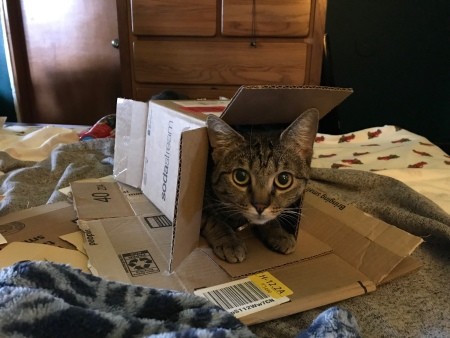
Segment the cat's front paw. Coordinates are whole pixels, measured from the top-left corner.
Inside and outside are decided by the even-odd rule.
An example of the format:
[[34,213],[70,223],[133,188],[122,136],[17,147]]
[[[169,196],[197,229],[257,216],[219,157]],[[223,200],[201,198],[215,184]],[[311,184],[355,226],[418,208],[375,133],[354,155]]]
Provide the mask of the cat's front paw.
[[227,243],[224,243],[220,245],[214,246],[213,249],[214,253],[220,258],[230,263],[238,263],[243,261],[246,257],[247,252],[247,248],[244,242],[236,239]]
[[289,233],[285,230],[276,222],[270,222],[255,228],[256,233],[259,237],[268,247],[277,252],[285,254],[289,254],[295,251],[296,245],[296,240],[295,236]]
[[267,238],[267,245],[272,249],[277,252],[285,254],[289,254],[295,251],[296,245],[296,241],[295,237],[291,234],[285,233],[281,233],[277,235],[279,236],[275,236]]

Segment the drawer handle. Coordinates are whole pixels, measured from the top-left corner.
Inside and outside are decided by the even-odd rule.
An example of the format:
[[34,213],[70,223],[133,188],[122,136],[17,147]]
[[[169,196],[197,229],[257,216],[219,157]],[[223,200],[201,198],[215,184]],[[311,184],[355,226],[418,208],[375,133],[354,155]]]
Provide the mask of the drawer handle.
[[119,40],[120,39],[116,38],[112,40],[111,43],[112,47],[118,49],[120,45]]

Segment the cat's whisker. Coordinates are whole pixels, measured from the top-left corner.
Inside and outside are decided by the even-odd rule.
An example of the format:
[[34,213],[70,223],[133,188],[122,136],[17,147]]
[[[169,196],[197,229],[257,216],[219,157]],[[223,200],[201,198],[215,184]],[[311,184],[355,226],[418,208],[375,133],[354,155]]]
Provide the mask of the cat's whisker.
[[299,209],[294,209],[296,210],[285,210],[278,216],[281,218],[288,219],[297,219],[302,214],[297,210]]
[[222,202],[216,205],[209,207],[211,208],[206,208],[209,212],[209,209],[213,210],[216,213],[222,213],[227,215],[227,217],[242,216],[242,210],[230,203],[226,203]]

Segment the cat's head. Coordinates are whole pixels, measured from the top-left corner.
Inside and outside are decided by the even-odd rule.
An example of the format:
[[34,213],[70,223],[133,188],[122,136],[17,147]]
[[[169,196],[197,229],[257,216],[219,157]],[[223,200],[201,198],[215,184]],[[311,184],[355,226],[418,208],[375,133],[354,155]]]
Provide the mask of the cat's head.
[[221,208],[233,215],[241,215],[254,224],[263,224],[277,217],[282,213],[289,215],[290,208],[302,197],[309,174],[314,142],[318,126],[318,111],[314,109],[308,109],[284,130],[276,132],[272,131],[257,132],[251,128],[248,133],[239,133],[219,118],[213,115],[208,116],[207,120],[208,134],[212,151],[213,166],[210,183],[216,197],[220,200]]

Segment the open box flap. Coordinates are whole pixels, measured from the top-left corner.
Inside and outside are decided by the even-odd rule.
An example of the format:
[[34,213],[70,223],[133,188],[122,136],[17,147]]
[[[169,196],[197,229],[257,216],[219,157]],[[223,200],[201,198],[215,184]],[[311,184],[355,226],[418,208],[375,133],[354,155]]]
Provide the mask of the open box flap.
[[242,86],[235,94],[221,116],[222,119],[231,125],[272,124],[276,124],[289,123],[295,120],[301,113],[310,108],[314,108],[318,109],[320,119],[339,104],[351,94],[354,90],[347,88],[337,88],[314,86],[283,86],[262,85],[258,86]]
[[[200,128],[183,132],[181,136],[180,153],[180,175],[178,179],[177,194],[176,199],[177,203],[174,215],[172,245],[170,267],[170,271],[174,270],[198,245],[201,223],[203,200],[208,152],[208,145],[206,128]],[[184,226],[176,226],[181,223]]]
[[88,220],[119,217],[136,216],[131,206],[126,199],[116,182],[103,182],[81,181],[75,181],[70,184],[72,191],[74,203],[74,207],[80,220]]
[[378,286],[389,274],[423,242],[421,238],[408,233],[371,216],[350,205],[346,205],[322,192],[308,188],[304,200],[303,211],[309,215],[301,218],[300,229],[308,232],[331,246],[333,252],[369,278]]

